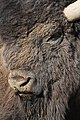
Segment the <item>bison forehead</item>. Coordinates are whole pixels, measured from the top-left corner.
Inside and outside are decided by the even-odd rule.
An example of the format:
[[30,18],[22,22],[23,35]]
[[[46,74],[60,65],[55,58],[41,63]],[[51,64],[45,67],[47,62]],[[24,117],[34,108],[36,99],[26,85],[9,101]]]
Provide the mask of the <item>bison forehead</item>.
[[[12,1],[12,0],[8,3],[7,1],[4,3],[4,0],[2,0],[3,2],[1,2],[0,20],[0,33],[4,39],[4,42],[14,41],[14,39],[16,40],[18,38],[26,32],[28,35],[29,33],[33,29],[35,24],[38,23],[43,23],[47,20],[51,21],[55,21],[54,20],[58,22],[63,19],[59,17],[59,16],[64,13],[62,13],[60,8],[62,6],[59,1],[57,4],[55,1],[44,1],[40,0],[40,2],[39,2],[36,0],[34,2],[32,1],[28,1],[24,0],[20,1],[21,0],[17,1],[18,0]],[[61,6],[57,9],[60,9],[59,12],[59,13],[55,11],[57,11],[56,7],[57,5]],[[13,7],[10,7],[11,6]]]

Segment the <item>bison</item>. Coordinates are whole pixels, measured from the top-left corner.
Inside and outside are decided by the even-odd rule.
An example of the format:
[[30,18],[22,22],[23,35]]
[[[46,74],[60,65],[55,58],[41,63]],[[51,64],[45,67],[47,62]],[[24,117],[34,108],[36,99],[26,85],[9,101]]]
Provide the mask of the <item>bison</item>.
[[2,55],[3,63],[6,68],[8,78],[7,80],[9,84],[8,90],[6,91],[4,99],[1,107],[0,116],[0,120],[80,120],[80,115],[79,117],[80,112],[79,108],[80,108],[80,70],[80,21],[78,20],[73,22],[69,22],[66,18],[63,12],[65,7],[73,1],[71,0],[18,0],[0,0],[0,33],[2,44],[3,42]]

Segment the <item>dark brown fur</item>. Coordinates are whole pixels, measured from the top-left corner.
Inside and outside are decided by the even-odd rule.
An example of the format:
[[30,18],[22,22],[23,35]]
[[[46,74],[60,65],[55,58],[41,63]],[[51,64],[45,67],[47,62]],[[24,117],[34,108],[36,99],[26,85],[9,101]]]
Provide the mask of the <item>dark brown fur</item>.
[[[37,84],[42,88],[42,92],[38,95],[34,94],[32,96],[30,95],[20,97],[19,95],[15,95],[14,91],[10,89],[8,91],[5,96],[5,98],[2,106],[2,110],[0,114],[0,120],[65,120],[69,119],[69,120],[73,119],[71,114],[74,113],[73,107],[71,103],[76,103],[74,102],[77,96],[79,96],[77,92],[78,92],[80,84],[80,33],[79,35],[80,30],[79,25],[80,27],[80,22],[78,21],[75,23],[68,23],[66,19],[64,17],[63,12],[64,6],[66,6],[71,1],[60,1],[56,2],[56,0],[49,1],[45,0],[46,1],[39,0],[35,1],[33,0],[27,3],[27,0],[23,1],[23,0],[6,1],[2,0],[2,3],[1,1],[2,6],[0,12],[0,20],[1,18],[0,27],[0,32],[5,48],[3,54],[4,59],[8,70],[21,70],[30,71],[34,73],[36,77],[37,81]],[[56,39],[60,40],[60,42],[55,44],[53,44]],[[77,120],[79,120],[79,118],[74,118]],[[35,88],[38,89],[40,88]]]

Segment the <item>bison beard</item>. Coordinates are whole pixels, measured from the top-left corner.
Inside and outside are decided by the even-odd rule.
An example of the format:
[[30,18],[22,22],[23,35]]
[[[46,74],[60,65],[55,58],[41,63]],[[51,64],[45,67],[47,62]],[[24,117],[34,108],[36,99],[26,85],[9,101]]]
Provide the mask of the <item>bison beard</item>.
[[[20,93],[15,94],[13,90],[9,88],[5,96],[2,106],[2,110],[0,113],[0,120],[63,120],[70,119],[75,120],[75,117],[72,118],[72,113],[74,113],[74,110],[72,104],[78,95],[77,93],[79,88],[80,74],[80,33],[80,27],[79,29],[80,24],[79,21],[78,21],[74,23],[68,23],[66,19],[64,18],[63,13],[64,6],[68,4],[70,2],[62,1],[56,2],[56,0],[48,1],[44,2],[41,0],[37,0],[34,4],[34,0],[30,1],[30,3],[27,3],[27,0],[11,0],[6,1],[2,0],[1,4],[2,4],[1,8],[0,9],[0,19],[1,17],[0,26],[0,32],[2,39],[3,43],[5,43],[5,46],[3,54],[4,60],[6,61],[6,65],[8,69],[8,71],[11,70],[21,70],[30,71],[34,73],[36,77],[38,86],[34,91],[34,94],[28,94],[20,96]],[[40,86],[41,90],[38,90]]]

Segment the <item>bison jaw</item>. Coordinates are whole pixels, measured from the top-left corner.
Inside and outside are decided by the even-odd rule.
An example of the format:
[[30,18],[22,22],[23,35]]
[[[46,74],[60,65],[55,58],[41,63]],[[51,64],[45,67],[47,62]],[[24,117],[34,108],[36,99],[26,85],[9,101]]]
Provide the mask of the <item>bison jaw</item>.
[[71,4],[65,8],[63,12],[65,16],[68,20],[69,21],[74,21],[78,19],[80,19],[80,0],[77,0],[77,1]]
[[21,93],[26,91],[26,93],[30,93],[29,92],[31,93],[32,89],[36,86],[36,82],[35,75],[31,72],[27,72],[27,73],[23,70],[11,70],[8,77],[8,82],[10,86],[15,92],[19,91]]

